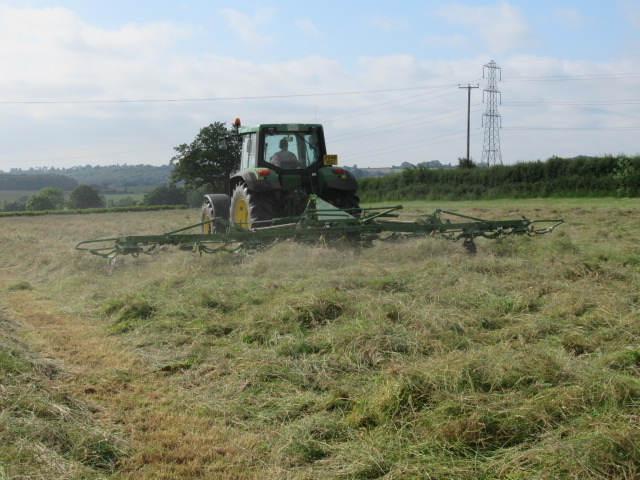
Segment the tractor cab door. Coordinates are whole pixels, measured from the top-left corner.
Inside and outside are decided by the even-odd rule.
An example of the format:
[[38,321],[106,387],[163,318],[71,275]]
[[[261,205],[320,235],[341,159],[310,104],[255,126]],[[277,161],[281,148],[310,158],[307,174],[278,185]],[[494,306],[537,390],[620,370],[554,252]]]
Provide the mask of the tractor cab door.
[[257,152],[258,148],[257,141],[257,133],[252,133],[250,134],[243,135],[240,163],[240,171],[244,171],[250,168],[257,167]]

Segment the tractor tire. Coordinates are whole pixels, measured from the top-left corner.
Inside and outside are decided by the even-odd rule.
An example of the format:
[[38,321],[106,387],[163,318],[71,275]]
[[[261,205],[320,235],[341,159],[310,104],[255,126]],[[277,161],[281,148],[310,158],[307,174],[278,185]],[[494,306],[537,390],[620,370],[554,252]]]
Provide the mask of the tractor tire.
[[232,194],[230,208],[230,219],[237,227],[247,229],[259,228],[261,226],[269,226],[268,222],[277,216],[277,206],[273,194],[268,192],[253,192],[249,191],[247,185],[240,183],[234,190]]
[[201,233],[205,234],[220,233],[227,233],[227,226],[219,222],[218,219],[229,220],[229,208],[230,200],[228,195],[224,194],[214,194],[212,195],[207,195],[201,209],[201,222],[206,222],[201,224]]
[[326,193],[326,201],[339,209],[350,210],[350,214],[356,217],[359,217],[361,213],[360,206],[360,200],[358,196],[354,191],[350,191],[331,189]]

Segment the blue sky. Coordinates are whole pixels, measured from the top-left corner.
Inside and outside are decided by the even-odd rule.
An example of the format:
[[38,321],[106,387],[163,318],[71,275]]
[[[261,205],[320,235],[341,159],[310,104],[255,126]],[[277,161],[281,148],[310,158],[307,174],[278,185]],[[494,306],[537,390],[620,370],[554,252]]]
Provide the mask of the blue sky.
[[493,59],[501,69],[500,140],[504,164],[562,156],[640,153],[637,139],[640,128],[640,2],[631,0],[595,1],[330,1],[316,2],[268,1],[185,1],[0,0],[0,140],[0,169],[125,164],[168,164],[177,145],[191,142],[202,126],[239,117],[246,123],[323,122],[330,152],[338,154],[342,165],[378,167],[435,160],[455,164],[466,152],[466,92],[458,86],[479,85],[472,91],[471,157],[479,162],[483,149],[483,89],[487,87],[482,67]]

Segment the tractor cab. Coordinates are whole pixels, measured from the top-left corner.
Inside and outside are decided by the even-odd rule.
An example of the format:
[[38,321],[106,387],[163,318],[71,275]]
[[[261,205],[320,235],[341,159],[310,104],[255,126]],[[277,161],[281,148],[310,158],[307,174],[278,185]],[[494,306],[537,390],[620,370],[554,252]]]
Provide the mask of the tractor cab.
[[244,127],[240,129],[239,135],[242,139],[240,157],[240,171],[262,167],[270,168],[274,167],[278,170],[300,170],[322,162],[320,166],[337,164],[337,156],[327,156],[322,126],[315,124],[275,124],[273,125],[261,125],[254,127]]

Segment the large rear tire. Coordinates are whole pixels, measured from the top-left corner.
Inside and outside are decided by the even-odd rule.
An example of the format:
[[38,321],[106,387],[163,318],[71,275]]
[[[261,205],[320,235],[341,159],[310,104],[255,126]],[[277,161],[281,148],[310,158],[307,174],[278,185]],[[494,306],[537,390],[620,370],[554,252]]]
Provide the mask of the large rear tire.
[[222,233],[227,233],[227,226],[217,220],[219,219],[228,220],[229,218],[229,210],[230,200],[228,195],[222,194],[214,194],[210,195],[206,195],[201,211],[201,222],[206,222],[201,224],[201,231],[203,234]]
[[277,213],[276,209],[276,205],[272,194],[268,192],[253,192],[249,191],[246,185],[241,183],[234,190],[231,198],[230,215],[231,220],[238,228],[251,229],[269,225],[269,221],[276,217]]

